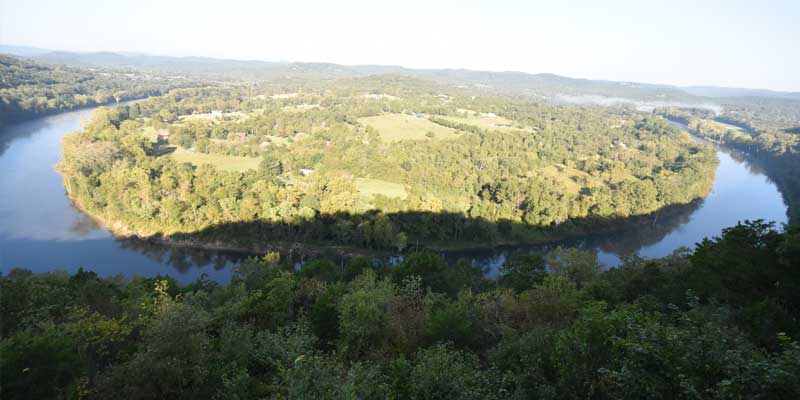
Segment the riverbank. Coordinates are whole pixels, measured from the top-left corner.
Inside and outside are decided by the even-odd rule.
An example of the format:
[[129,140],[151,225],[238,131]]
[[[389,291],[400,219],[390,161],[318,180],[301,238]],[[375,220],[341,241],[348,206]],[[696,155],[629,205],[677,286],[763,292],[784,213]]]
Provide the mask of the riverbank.
[[664,115],[666,119],[697,138],[713,144],[724,151],[735,153],[747,163],[762,170],[776,185],[787,208],[789,224],[797,224],[800,219],[800,203],[795,199],[800,199],[800,181],[797,172],[800,165],[795,157],[787,151],[779,153],[765,149],[761,143],[754,139],[757,135],[756,131],[748,125],[740,123],[733,123],[724,119],[718,121],[742,129],[737,135],[725,135],[713,134],[690,128],[685,118],[679,118]]
[[[0,270],[7,271],[15,267],[27,268],[37,272],[59,270],[76,271],[78,267],[90,267],[103,276],[146,276],[169,275],[186,284],[206,274],[213,281],[224,282],[230,279],[232,266],[246,256],[261,254],[269,249],[291,251],[292,243],[271,242],[267,245],[251,247],[228,243],[208,243],[207,249],[198,248],[196,241],[125,240],[98,225],[106,225],[92,220],[65,196],[64,180],[52,167],[59,161],[63,135],[81,128],[81,121],[89,117],[91,109],[47,117],[4,128],[0,136],[9,137],[5,153],[0,152],[0,191],[6,194],[0,198]],[[452,261],[463,259],[496,271],[512,254],[545,251],[551,246],[577,246],[598,252],[605,265],[614,266],[624,255],[637,254],[647,257],[663,257],[680,247],[692,247],[704,238],[720,235],[721,229],[735,225],[738,221],[760,219],[781,223],[786,221],[786,207],[775,183],[745,159],[733,158],[725,152],[718,152],[720,163],[716,171],[712,192],[706,199],[667,216],[663,211],[656,219],[643,218],[639,223],[626,225],[610,233],[556,241],[538,240],[539,245],[519,246],[503,241],[476,243],[420,243],[419,247],[439,252]],[[390,258],[397,252],[366,250],[326,243],[312,243],[315,248],[339,253]],[[296,253],[299,259],[313,257],[310,242],[304,241],[303,254]],[[415,240],[408,240],[408,249],[417,249]],[[123,234],[120,226],[112,228]]]
[[[385,258],[397,256],[409,250],[445,253],[487,252],[517,247],[551,247],[573,243],[578,240],[629,231],[648,232],[644,237],[653,236],[650,231],[664,231],[656,227],[672,227],[701,205],[710,191],[710,187],[703,198],[698,198],[687,204],[680,204],[664,207],[650,214],[625,218],[613,219],[591,225],[567,223],[558,228],[538,231],[536,235],[524,240],[510,240],[506,239],[473,241],[465,240],[449,240],[433,241],[410,238],[403,249],[378,249],[344,244],[333,241],[306,240],[300,241],[286,241],[266,239],[267,244],[261,244],[248,238],[238,238],[227,241],[216,239],[208,239],[197,233],[179,233],[170,235],[152,234],[133,230],[118,221],[110,221],[89,211],[74,199],[70,198],[76,208],[87,215],[96,223],[105,228],[117,238],[135,240],[170,247],[239,253],[245,255],[262,255],[271,252],[278,252],[285,255],[299,255],[303,258],[334,254],[339,257],[347,258],[360,257]],[[662,232],[655,235],[663,237],[666,233]]]

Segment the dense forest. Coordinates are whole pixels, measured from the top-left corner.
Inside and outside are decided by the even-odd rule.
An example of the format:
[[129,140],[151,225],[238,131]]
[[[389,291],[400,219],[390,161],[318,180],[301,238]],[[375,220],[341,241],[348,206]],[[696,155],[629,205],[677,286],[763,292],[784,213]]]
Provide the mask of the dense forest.
[[687,205],[708,194],[717,162],[712,147],[699,145],[660,118],[631,110],[584,106],[559,106],[486,96],[408,77],[388,75],[327,81],[279,81],[261,84],[174,90],[165,95],[128,106],[99,110],[85,129],[64,138],[64,160],[59,167],[69,193],[79,206],[119,232],[144,236],[164,235],[206,242],[234,242],[239,247],[275,240],[333,242],[362,247],[403,249],[410,240],[459,242],[533,242],[622,226],[619,221],[656,212],[669,205]]
[[173,76],[167,77],[162,74],[146,73],[129,70],[95,69],[83,69],[61,66],[53,66],[31,62],[8,56],[0,55],[0,126],[38,116],[85,107],[101,105],[162,94],[172,88],[191,85],[193,81]]
[[532,254],[511,259],[497,280],[484,278],[482,271],[465,261],[449,267],[437,254],[412,253],[396,266],[380,267],[361,257],[344,264],[322,259],[306,262],[299,270],[275,253],[240,263],[230,284],[221,285],[202,278],[182,287],[169,278],[101,278],[91,272],[34,274],[15,269],[0,277],[0,316],[3,320],[0,345],[0,377],[4,399],[200,399],[294,398],[299,399],[505,399],[509,398],[598,399],[788,399],[800,397],[800,272],[800,231],[777,232],[771,225],[757,220],[726,229],[720,237],[703,240],[695,249],[657,260],[629,259],[620,267],[602,271],[592,253],[562,248],[547,256]]
[[[512,252],[496,278],[469,260],[449,262],[434,249],[548,242],[646,224],[651,231],[672,230],[667,213],[688,217],[710,190],[717,162],[714,149],[671,126],[663,117],[685,122],[694,135],[737,149],[767,170],[788,203],[791,223],[800,218],[800,108],[793,99],[730,97],[719,107],[661,107],[651,113],[628,106],[564,105],[565,96],[628,96],[636,100],[691,101],[698,99],[673,87],[569,79],[557,76],[321,64],[241,62],[105,55],[50,54],[48,58],[74,61],[80,67],[50,66],[0,55],[0,125],[73,108],[147,97],[144,101],[98,109],[81,130],[63,137],[63,159],[57,166],[72,202],[118,235],[136,237],[128,247],[178,245],[240,250],[259,255],[236,263],[230,282],[214,282],[205,276],[185,285],[170,277],[105,277],[91,271],[37,273],[9,267],[0,272],[0,396],[4,399],[245,399],[270,398],[327,399],[796,399],[800,391],[800,227],[748,220],[662,259],[624,258],[618,267],[605,269],[593,251],[557,247],[544,253]],[[292,259],[293,250],[317,256]]]

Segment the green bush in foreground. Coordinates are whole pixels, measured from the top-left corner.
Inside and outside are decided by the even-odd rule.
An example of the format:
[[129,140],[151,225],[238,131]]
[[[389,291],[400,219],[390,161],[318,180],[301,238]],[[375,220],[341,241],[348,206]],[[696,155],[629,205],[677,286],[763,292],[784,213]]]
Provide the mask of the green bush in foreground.
[[655,260],[630,259],[620,267],[602,272],[590,253],[563,249],[554,256],[515,258],[498,281],[484,278],[480,270],[465,263],[450,266],[433,254],[412,254],[396,267],[376,268],[363,258],[342,267],[323,259],[311,262],[299,273],[275,254],[242,262],[227,285],[201,280],[183,287],[168,278],[103,279],[91,272],[35,274],[14,269],[0,279],[2,338],[0,342],[0,381],[3,399],[95,398],[100,399],[239,399],[262,398],[334,399],[575,398],[610,399],[734,399],[745,398],[784,399],[800,397],[800,320],[799,231],[778,232],[763,222],[748,222],[725,230],[719,238],[704,240],[693,252]]

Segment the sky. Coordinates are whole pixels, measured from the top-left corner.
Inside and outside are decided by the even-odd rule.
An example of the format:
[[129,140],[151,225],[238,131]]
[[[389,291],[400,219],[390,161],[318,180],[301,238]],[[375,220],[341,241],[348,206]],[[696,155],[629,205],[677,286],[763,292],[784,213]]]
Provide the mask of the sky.
[[681,85],[706,85],[800,91],[800,0],[602,1],[407,0],[387,2],[379,0],[276,1],[210,0],[0,0],[0,43],[72,51],[122,51],[175,56],[198,56],[275,61],[329,62],[351,65],[360,64],[400,65],[411,68],[449,68],[558,74],[572,77]]

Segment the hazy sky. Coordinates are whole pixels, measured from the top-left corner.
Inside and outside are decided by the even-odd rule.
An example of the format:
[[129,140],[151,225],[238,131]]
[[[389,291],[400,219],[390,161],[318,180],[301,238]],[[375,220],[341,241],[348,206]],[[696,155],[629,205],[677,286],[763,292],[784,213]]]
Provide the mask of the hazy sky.
[[606,1],[535,1],[407,0],[388,2],[376,0],[281,1],[135,0],[0,0],[0,43],[79,51],[125,51],[184,56],[189,55],[278,61],[321,61],[345,64],[387,64],[418,67],[547,72],[576,77],[690,85],[714,85],[800,91],[800,0]]

